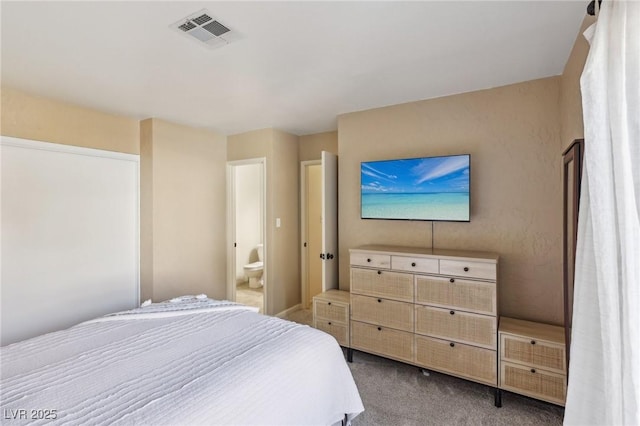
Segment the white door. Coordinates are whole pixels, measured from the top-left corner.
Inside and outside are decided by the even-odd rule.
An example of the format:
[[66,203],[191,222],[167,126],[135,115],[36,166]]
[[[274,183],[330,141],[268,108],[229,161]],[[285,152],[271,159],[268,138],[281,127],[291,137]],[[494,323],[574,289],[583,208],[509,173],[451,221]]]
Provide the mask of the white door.
[[322,283],[323,291],[339,288],[338,281],[338,213],[337,209],[338,197],[338,181],[337,156],[324,150],[322,153],[322,197],[323,221],[322,232]]

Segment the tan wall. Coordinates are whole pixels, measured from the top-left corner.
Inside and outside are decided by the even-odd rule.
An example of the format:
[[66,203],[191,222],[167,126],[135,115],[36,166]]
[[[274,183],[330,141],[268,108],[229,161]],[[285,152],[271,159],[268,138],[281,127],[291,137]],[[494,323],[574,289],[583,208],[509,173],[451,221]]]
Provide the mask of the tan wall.
[[319,160],[321,157],[321,152],[326,151],[338,155],[338,131],[332,131],[330,132],[326,132],[315,134],[300,136],[299,139],[299,161]]
[[360,220],[360,161],[471,153],[471,223],[435,222],[434,246],[440,248],[480,250],[497,252],[500,256],[499,292],[502,315],[562,324],[562,289],[561,266],[562,204],[560,178],[560,157],[561,151],[559,109],[560,77],[554,77],[504,87],[343,115],[339,117],[339,179],[340,285],[344,290],[349,288],[349,248],[366,243],[380,243],[427,247],[431,246],[431,222]]
[[561,140],[563,148],[569,146],[574,139],[584,138],[584,132],[580,86],[580,78],[585,64],[589,49],[589,45],[582,33],[595,21],[595,17],[586,15],[576,40],[561,77],[561,90],[560,97],[561,119],[562,128],[561,131]]
[[109,114],[86,108],[32,95],[12,88],[2,87],[1,92],[1,134],[5,136],[113,151],[135,154],[139,154],[139,122],[135,119]]
[[232,161],[256,158],[269,158],[272,154],[273,129],[266,129],[255,130],[240,134],[228,136],[227,141],[227,160]]
[[[205,293],[213,298],[222,299],[226,298],[226,208],[225,166],[226,162],[226,137],[210,131],[183,126],[152,118],[142,123],[143,132],[148,132],[151,125],[151,136],[143,139],[143,155],[151,154],[151,183],[143,172],[142,192],[151,191],[153,213],[141,217],[142,229],[152,226],[153,300],[158,301],[181,295]],[[141,246],[148,248],[148,241],[143,240]],[[143,265],[143,270],[148,270],[148,265]],[[144,224],[151,219],[152,225]],[[151,150],[145,145],[151,144]]]
[[[299,252],[299,236],[298,137],[273,129],[261,129],[227,137],[227,160],[232,161],[265,157],[267,169],[266,220],[267,222],[265,252],[267,292],[266,314],[276,314],[300,303]],[[275,227],[277,217],[281,219],[281,228]]]
[[153,119],[148,119],[140,122],[140,300],[145,301],[153,298],[153,224]]
[[281,220],[281,228],[276,228],[274,233],[275,275],[274,279],[278,284],[278,291],[273,296],[272,301],[273,313],[278,313],[301,302],[300,257],[300,222],[299,218],[300,202],[298,148],[299,144],[298,137],[278,130],[274,130],[273,156],[274,160],[274,190],[272,199],[273,216]]

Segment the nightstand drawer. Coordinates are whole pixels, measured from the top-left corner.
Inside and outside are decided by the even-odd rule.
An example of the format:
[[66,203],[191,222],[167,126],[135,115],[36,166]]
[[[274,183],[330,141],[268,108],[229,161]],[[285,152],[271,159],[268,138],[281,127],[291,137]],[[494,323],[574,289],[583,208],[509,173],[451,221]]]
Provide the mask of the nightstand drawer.
[[447,308],[460,309],[471,312],[495,315],[496,311],[496,288],[495,283],[476,281],[454,278],[448,278],[416,275],[416,303],[430,305]]
[[314,307],[313,305],[314,318],[319,318],[335,322],[347,323],[349,318],[349,305],[338,302],[330,301],[316,297],[313,300]]
[[408,332],[400,331],[385,327],[363,323],[356,321],[351,321],[351,347],[357,349],[395,359],[410,362],[413,360],[413,334]]
[[502,360],[508,361],[536,368],[540,368],[564,374],[566,363],[564,345],[535,339],[535,338],[515,336],[501,332],[500,351]]
[[454,341],[480,346],[490,349],[495,349],[497,342],[497,322],[495,317],[482,315],[447,309],[415,305],[415,312],[416,326],[415,331],[417,333]]
[[351,293],[384,298],[408,302],[413,302],[414,295],[413,274],[359,268],[351,268]]
[[382,268],[386,269],[390,268],[391,262],[390,263],[391,256],[389,255],[370,253],[351,253],[350,258],[350,264],[355,265],[368,267],[375,268]]
[[391,256],[391,269],[411,272],[426,273],[438,273],[439,269],[439,263],[437,259],[423,258],[400,256]]
[[412,304],[408,303],[389,300],[381,298],[377,298],[352,294],[351,297],[351,314],[353,320],[360,321],[406,331],[413,332],[414,316],[414,309]]
[[500,388],[558,404],[564,405],[566,393],[566,375],[555,373],[541,369],[501,361],[500,384]]
[[439,273],[443,275],[448,275],[490,280],[495,281],[497,276],[497,269],[495,263],[476,262],[451,260],[440,260],[440,268]]
[[349,347],[349,328],[347,324],[342,324],[333,322],[329,320],[316,318],[314,321],[314,327],[327,333],[333,336],[341,346]]
[[466,378],[493,386],[497,386],[496,363],[496,352],[491,350],[449,341],[420,336],[416,334],[416,363],[422,366]]

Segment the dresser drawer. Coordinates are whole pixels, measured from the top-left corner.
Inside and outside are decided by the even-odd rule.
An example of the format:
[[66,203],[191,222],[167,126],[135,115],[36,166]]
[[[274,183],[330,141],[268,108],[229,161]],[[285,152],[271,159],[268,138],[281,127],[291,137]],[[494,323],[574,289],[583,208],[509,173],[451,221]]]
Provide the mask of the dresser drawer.
[[338,302],[330,301],[324,299],[314,298],[313,301],[313,310],[314,318],[319,318],[336,322],[347,323],[349,318],[349,305]]
[[352,321],[351,326],[351,348],[358,349],[367,352],[391,358],[408,362],[413,362],[413,347],[414,341],[412,333],[396,330],[389,328],[358,322],[359,321]]
[[512,362],[535,368],[541,368],[555,372],[564,374],[566,370],[565,346],[562,344],[554,343],[527,337],[515,336],[508,334],[500,333],[500,347],[501,359]]
[[566,389],[566,379],[565,375],[548,371],[502,361],[500,375],[500,388],[558,404],[565,405]]
[[369,267],[376,268],[380,268],[389,269],[391,264],[391,256],[382,254],[370,253],[351,253],[350,258],[350,264],[352,265]]
[[415,305],[415,332],[417,333],[454,341],[480,346],[490,349],[495,349],[497,342],[497,322],[495,317],[469,313],[453,310]]
[[351,314],[353,320],[365,322],[401,330],[413,332],[414,324],[414,309],[412,304],[408,303],[395,301],[381,298],[377,298],[352,294],[351,297]]
[[353,293],[391,299],[400,301],[413,302],[414,294],[413,275],[411,274],[369,269],[357,268],[351,268],[351,292]]
[[349,347],[349,327],[347,324],[332,322],[334,321],[318,318],[314,318],[314,327],[327,333],[333,336],[341,346]]
[[496,352],[491,350],[448,341],[415,335],[416,355],[416,363],[424,367],[458,376],[493,386],[497,386],[496,357]]
[[497,269],[495,263],[478,262],[450,260],[440,260],[440,264],[439,273],[443,275],[448,275],[472,278],[482,279],[496,281],[497,275]]
[[494,315],[496,314],[496,288],[495,283],[467,280],[455,278],[448,278],[416,275],[416,295],[415,302],[421,304],[425,304],[449,308],[460,309],[471,312]]
[[397,270],[413,272],[432,273],[438,273],[439,269],[439,262],[437,259],[400,256],[391,256],[391,265],[392,269]]

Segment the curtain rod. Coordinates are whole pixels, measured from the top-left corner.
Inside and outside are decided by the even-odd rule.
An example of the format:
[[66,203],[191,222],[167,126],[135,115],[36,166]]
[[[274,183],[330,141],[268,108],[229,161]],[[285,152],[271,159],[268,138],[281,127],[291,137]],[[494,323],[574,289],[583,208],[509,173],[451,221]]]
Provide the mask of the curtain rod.
[[[587,11],[588,15],[595,16],[595,0],[593,0],[588,4]],[[598,0],[598,5],[600,8],[602,1],[602,0]]]

